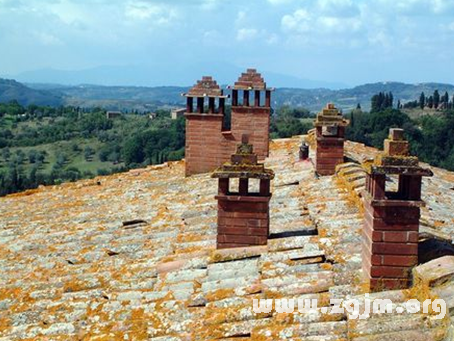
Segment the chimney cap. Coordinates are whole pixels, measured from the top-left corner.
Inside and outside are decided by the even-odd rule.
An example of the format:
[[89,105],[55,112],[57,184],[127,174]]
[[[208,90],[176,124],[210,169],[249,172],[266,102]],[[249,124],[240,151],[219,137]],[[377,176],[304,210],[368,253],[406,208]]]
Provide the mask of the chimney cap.
[[390,128],[389,131],[389,139],[395,141],[401,141],[405,140],[404,135],[404,129],[398,128]]
[[199,98],[208,97],[227,98],[228,96],[223,96],[223,91],[214,79],[210,76],[203,76],[201,80],[198,80],[196,84],[188,91],[188,93],[181,94],[186,97],[197,97]]
[[257,72],[256,68],[248,68],[245,73],[244,71],[235,83],[234,83],[233,87],[228,87],[229,89],[240,90],[254,91],[255,90],[260,91],[265,90],[269,90],[271,91],[275,89],[268,89],[264,80],[261,74]]
[[328,103],[322,111],[317,114],[314,124],[315,127],[332,126],[347,126],[349,123],[349,121],[345,119],[340,111],[336,107],[333,103]]
[[274,173],[271,169],[266,169],[262,163],[258,163],[257,156],[253,151],[253,146],[248,142],[249,138],[249,134],[243,134],[241,143],[237,145],[237,150],[231,157],[231,161],[225,163],[215,171],[211,176],[213,178],[248,178],[270,180],[274,178]]

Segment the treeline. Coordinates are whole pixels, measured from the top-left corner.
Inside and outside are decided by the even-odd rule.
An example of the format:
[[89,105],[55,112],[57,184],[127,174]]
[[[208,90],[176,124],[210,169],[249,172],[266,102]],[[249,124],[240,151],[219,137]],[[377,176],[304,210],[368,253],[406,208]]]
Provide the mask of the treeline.
[[413,155],[417,155],[421,160],[435,166],[441,167],[450,170],[454,170],[454,133],[454,110],[445,110],[442,115],[434,116],[426,115],[416,119],[412,119],[406,114],[398,109],[386,108],[387,109],[372,111],[369,114],[360,110],[355,110],[350,113],[350,125],[347,127],[346,134],[347,139],[359,142],[382,149],[383,147],[383,141],[388,135],[389,128],[394,127],[403,128],[411,145],[411,151]]
[[389,108],[393,108],[394,97],[392,93],[392,92],[387,93],[383,92],[380,92],[372,97],[371,102],[371,111],[374,112],[381,111]]
[[427,97],[423,91],[418,100],[411,101],[404,104],[404,108],[412,109],[417,108],[423,109],[427,108],[432,109],[454,109],[454,96],[450,100],[450,96],[447,91],[442,95],[440,95],[439,91],[435,90],[433,94]]
[[270,126],[271,138],[283,138],[298,135],[306,134],[308,130],[313,128],[313,123],[312,121],[314,117],[309,110],[300,107],[294,108],[287,106],[282,106],[276,110],[272,116]]

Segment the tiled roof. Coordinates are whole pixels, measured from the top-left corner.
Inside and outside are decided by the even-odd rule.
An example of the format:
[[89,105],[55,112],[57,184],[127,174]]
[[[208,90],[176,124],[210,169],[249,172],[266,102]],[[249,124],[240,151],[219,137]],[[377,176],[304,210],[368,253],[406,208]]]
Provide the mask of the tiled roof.
[[[438,340],[447,323],[422,314],[378,315],[366,320],[351,320],[345,314],[325,315],[320,313],[288,315],[274,313],[257,315],[252,310],[252,298],[317,298],[326,305],[332,299],[361,293],[361,210],[347,182],[362,186],[362,170],[353,164],[342,175],[316,178],[310,161],[298,162],[298,149],[301,137],[272,141],[266,167],[273,169],[276,175],[272,189],[270,239],[267,246],[216,251],[216,180],[205,174],[184,178],[184,162],[170,163],[125,173],[30,191],[0,199],[0,340],[213,340],[350,340],[361,341],[384,340]],[[428,204],[423,213],[423,225],[450,238],[454,237],[453,187],[454,173],[432,167],[436,176],[424,180],[424,199]],[[354,161],[377,152],[359,144],[347,142],[346,152]],[[403,302],[411,293],[403,290],[371,295]],[[454,287],[450,281],[440,295],[450,295]]]
[[196,97],[217,97],[223,95],[223,91],[214,79],[210,76],[204,76],[201,80],[197,81],[197,83],[188,91],[187,96]]
[[257,72],[256,69],[247,69],[247,71],[241,75],[235,84],[234,83],[233,89],[242,90],[266,90],[266,84],[263,78],[260,73]]

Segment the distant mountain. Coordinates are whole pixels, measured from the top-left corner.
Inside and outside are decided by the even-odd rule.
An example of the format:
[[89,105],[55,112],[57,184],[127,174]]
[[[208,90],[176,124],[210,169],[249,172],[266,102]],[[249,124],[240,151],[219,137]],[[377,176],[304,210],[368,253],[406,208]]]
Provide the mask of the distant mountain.
[[[188,87],[166,86],[151,87],[137,86],[113,86],[85,85],[71,86],[56,84],[42,84],[27,83],[26,86],[17,82],[9,80],[0,80],[0,101],[16,99],[25,104],[35,103],[40,104],[58,105],[62,104],[86,107],[100,106],[109,109],[147,111],[154,110],[158,107],[166,105],[175,106],[184,106],[185,100],[180,94],[188,90]],[[452,99],[454,91],[454,85],[449,84],[435,83],[408,84],[396,82],[382,82],[362,85],[349,89],[333,90],[322,88],[311,89],[289,88],[277,88],[272,97],[274,107],[285,105],[305,107],[313,111],[318,111],[329,102],[333,102],[340,108],[346,111],[356,107],[359,102],[364,110],[369,110],[371,97],[378,92],[393,92],[395,101],[399,100],[403,103],[419,99],[420,93],[424,91],[427,97],[437,90],[442,94],[447,90]]]
[[0,79],[0,102],[8,102],[12,100],[17,100],[20,104],[25,105],[34,104],[39,105],[43,105],[58,106],[64,103],[63,99],[60,95],[55,92],[51,92],[43,90],[39,90],[30,88],[14,80]]
[[[170,63],[172,65],[157,64],[151,65],[103,66],[87,69],[73,71],[52,69],[51,68],[24,72],[14,76],[17,81],[32,83],[50,83],[71,85],[84,84],[95,84],[107,86],[123,85],[128,86],[145,86],[149,87],[164,86],[189,86],[193,84],[204,75],[211,75],[221,84],[232,84],[245,69],[229,63],[221,62],[204,63],[198,62],[190,65]],[[262,73],[269,86],[276,87],[315,88],[324,87],[322,88],[339,89],[347,86],[341,83],[304,79],[295,76],[258,70]]]

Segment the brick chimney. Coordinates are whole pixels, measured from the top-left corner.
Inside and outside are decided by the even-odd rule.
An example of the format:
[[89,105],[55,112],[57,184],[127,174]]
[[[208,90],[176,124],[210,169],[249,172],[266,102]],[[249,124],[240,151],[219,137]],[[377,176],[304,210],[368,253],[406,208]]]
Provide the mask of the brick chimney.
[[[431,170],[420,167],[418,158],[409,156],[409,144],[404,138],[402,129],[390,129],[389,138],[384,141],[384,151],[376,158],[372,164],[366,164],[366,189],[364,195],[365,219],[363,233],[363,252],[362,263],[366,282],[371,292],[389,289],[407,288],[411,282],[411,269],[418,264],[418,241],[420,210],[425,204],[421,199],[422,176],[432,176],[433,174]],[[396,179],[395,188],[387,188],[392,177]]]
[[205,76],[184,95],[187,99],[187,106],[185,115],[186,119],[186,137],[185,150],[186,176],[201,173],[211,172],[222,163],[220,149],[222,135],[221,135],[225,105],[225,99],[228,97],[223,95],[223,91],[212,77]]
[[[218,224],[217,249],[260,245],[266,245],[269,232],[269,202],[271,197],[270,188],[270,182],[274,177],[273,171],[265,168],[263,164],[257,163],[257,156],[253,151],[253,146],[248,143],[248,136],[243,134],[242,143],[238,145],[236,153],[231,156],[231,162],[227,162],[212,174],[212,178],[218,178],[218,195],[214,198],[218,199]],[[238,188],[232,189],[231,179],[238,179]],[[250,180],[257,182],[256,191],[250,188]]]
[[269,154],[269,133],[271,106],[271,92],[275,89],[267,87],[262,75],[254,69],[249,69],[241,75],[233,87],[229,87],[232,91],[232,102],[231,131],[235,140],[239,142],[244,134],[248,134],[250,143],[253,145],[259,160],[264,160]]
[[344,119],[342,115],[334,105],[335,104],[329,104],[319,113],[318,113],[315,121],[316,133],[316,172],[321,175],[333,175],[335,172],[335,166],[344,162],[344,142],[345,128],[348,124],[348,121]]

